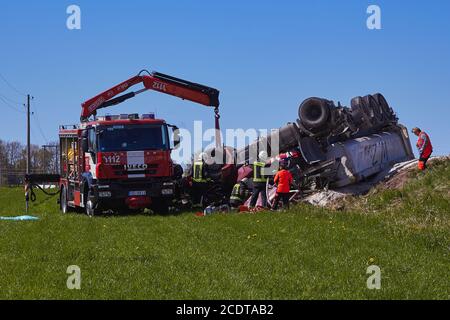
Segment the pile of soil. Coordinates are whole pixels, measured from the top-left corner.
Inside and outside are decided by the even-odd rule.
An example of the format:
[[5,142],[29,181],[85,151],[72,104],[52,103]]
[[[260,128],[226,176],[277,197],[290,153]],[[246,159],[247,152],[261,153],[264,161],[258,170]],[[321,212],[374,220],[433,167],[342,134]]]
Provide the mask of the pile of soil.
[[[344,207],[346,203],[350,203],[357,196],[363,196],[381,189],[402,189],[413,176],[413,172],[417,172],[417,159],[395,164],[394,166],[385,170],[368,180],[333,190],[323,190],[308,196],[301,200],[303,201],[318,206],[332,208],[330,209],[340,210]],[[449,157],[433,157],[427,164],[430,169],[433,165],[433,162],[440,161],[444,161],[449,159]]]
[[400,189],[404,187],[408,181],[411,175],[411,172],[415,169],[411,168],[409,168],[401,171],[389,178],[385,181],[381,183],[381,187],[387,189]]

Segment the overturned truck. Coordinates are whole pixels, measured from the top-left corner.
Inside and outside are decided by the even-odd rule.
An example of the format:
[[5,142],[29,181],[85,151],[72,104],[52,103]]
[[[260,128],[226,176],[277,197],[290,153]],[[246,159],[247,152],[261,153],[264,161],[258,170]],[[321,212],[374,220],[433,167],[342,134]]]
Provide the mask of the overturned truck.
[[297,151],[300,156],[289,165],[290,169],[301,173],[302,187],[309,189],[321,189],[330,187],[337,188],[362,181],[396,163],[408,160],[414,157],[407,129],[403,125],[399,124],[397,116],[381,93],[352,98],[350,107],[346,107],[323,98],[312,97],[303,101],[298,109],[298,118],[295,122],[289,123],[271,134],[237,151],[237,159],[245,159],[250,163],[258,159],[251,158],[258,155],[250,150],[265,146],[269,154]]

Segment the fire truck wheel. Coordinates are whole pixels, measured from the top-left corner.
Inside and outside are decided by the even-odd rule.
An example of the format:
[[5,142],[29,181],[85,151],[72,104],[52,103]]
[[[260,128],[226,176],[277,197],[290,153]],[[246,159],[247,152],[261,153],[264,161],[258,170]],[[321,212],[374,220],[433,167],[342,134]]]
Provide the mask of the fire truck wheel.
[[93,217],[96,213],[95,205],[91,199],[91,192],[89,189],[87,196],[87,198],[85,206],[85,210],[86,214],[90,217]]
[[63,214],[65,214],[69,212],[69,210],[67,198],[67,194],[66,190],[64,186],[61,187],[60,196],[60,209]]

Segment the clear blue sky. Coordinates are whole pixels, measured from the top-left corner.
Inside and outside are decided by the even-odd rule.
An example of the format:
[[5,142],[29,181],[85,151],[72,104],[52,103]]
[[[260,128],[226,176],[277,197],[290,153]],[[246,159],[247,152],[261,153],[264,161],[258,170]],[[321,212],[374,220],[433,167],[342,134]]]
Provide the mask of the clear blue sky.
[[[397,112],[402,123],[409,127],[418,126],[429,132],[434,143],[436,154],[449,154],[450,84],[450,1],[224,1],[32,1],[2,1],[0,13],[0,73],[21,92],[30,93],[36,98],[33,102],[32,143],[40,144],[56,139],[59,124],[75,123],[79,120],[81,102],[146,68],[216,87],[221,91],[222,126],[232,128],[274,128],[296,119],[298,104],[309,96],[322,96],[348,105],[352,97],[381,91]],[[213,112],[205,107],[171,97],[149,92],[108,111],[113,113],[157,111],[158,116],[180,126],[191,128],[194,120],[203,120],[213,125]],[[25,141],[25,115],[13,110],[0,100],[0,139]],[[66,28],[66,7],[71,4],[80,5],[82,12],[82,29],[71,31]],[[378,4],[382,11],[382,30],[367,30],[366,25],[368,4]],[[20,96],[0,79],[0,94],[13,101],[24,102],[24,97]]]

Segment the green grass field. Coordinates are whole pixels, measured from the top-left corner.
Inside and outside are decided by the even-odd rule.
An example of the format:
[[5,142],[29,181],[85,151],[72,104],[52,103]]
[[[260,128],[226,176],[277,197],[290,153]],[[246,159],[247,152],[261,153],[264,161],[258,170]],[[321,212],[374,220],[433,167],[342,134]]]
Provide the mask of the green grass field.
[[[289,212],[266,212],[254,214],[219,214],[206,217],[197,217],[192,213],[169,216],[135,215],[90,218],[80,213],[60,214],[55,199],[38,193],[38,200],[32,207],[30,214],[40,217],[39,221],[20,222],[0,221],[0,299],[450,299],[450,162],[434,163],[428,172],[415,174],[402,190],[380,190],[346,203],[344,210],[334,211],[303,205],[296,206]],[[0,215],[9,216],[25,214],[22,189],[0,189]],[[366,288],[367,268],[371,263],[381,267],[381,290],[370,290]],[[68,265],[78,265],[81,269],[81,290],[69,290],[66,286]]]

